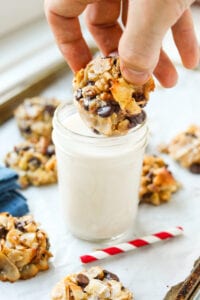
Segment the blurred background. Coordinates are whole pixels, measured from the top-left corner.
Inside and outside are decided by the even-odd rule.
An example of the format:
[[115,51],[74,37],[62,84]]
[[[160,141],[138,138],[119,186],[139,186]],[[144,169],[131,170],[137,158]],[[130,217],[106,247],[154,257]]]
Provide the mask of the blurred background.
[[[0,51],[1,55],[0,64],[0,122],[10,116],[10,111],[16,107],[16,105],[22,97],[30,96],[34,93],[39,92],[41,86],[48,83],[47,79],[51,76],[57,74],[62,69],[67,67],[56,45],[52,34],[45,19],[43,8],[43,0],[0,0]],[[169,55],[175,63],[180,63],[180,59],[172,41],[170,33],[165,38],[164,47]],[[200,40],[200,4],[199,0],[193,7],[193,12],[196,29],[199,40]],[[95,52],[95,43],[83,25],[83,32],[89,44]]]

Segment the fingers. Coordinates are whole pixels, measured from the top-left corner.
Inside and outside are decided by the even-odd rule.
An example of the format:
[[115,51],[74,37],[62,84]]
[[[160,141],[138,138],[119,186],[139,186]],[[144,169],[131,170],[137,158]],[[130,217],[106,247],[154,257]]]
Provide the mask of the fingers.
[[87,3],[92,1],[64,0],[45,0],[45,12],[49,23],[55,36],[58,45],[64,57],[73,71],[76,71],[85,66],[91,59],[91,54],[87,45],[84,39],[83,39],[78,18],[78,14],[79,16],[85,8]]
[[129,1],[127,0],[122,0],[122,21],[124,26],[126,26],[127,18],[128,11],[128,7]]
[[178,49],[184,66],[188,68],[193,68],[197,66],[199,62],[199,49],[197,39],[195,34],[193,22],[192,17],[190,10],[186,10],[181,17],[177,22],[172,28],[172,31],[175,43]]
[[133,1],[129,1],[129,6],[127,24],[119,44],[119,50],[122,72],[126,79],[137,84],[142,84],[147,81],[149,77],[157,66],[156,74],[160,77],[161,67],[161,62],[165,62],[165,71],[169,68],[172,73],[172,65],[162,52],[160,58],[160,51],[163,38],[166,32],[180,17],[191,1],[164,1],[156,0],[152,1],[144,0],[135,0]]
[[154,74],[155,76],[162,85],[163,86],[167,88],[173,87],[177,82],[178,78],[178,75],[176,70],[173,64],[165,52],[161,49],[158,63],[154,71]]
[[97,44],[104,55],[108,55],[112,52],[116,51],[118,47],[119,40],[122,34],[122,30],[117,20],[120,14],[120,4],[121,6],[120,0],[102,0],[102,1],[94,3],[88,6],[86,10],[86,22],[89,30],[92,34]]

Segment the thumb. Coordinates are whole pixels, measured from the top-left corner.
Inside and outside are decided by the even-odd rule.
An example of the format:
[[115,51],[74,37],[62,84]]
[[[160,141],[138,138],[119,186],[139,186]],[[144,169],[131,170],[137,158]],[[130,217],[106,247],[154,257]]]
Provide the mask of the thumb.
[[163,38],[166,32],[180,17],[187,7],[186,1],[164,1],[156,0],[152,1],[146,0],[135,0],[133,1],[129,1],[128,16],[126,27],[119,43],[119,53],[122,73],[127,80],[139,84],[145,83],[153,72],[159,60],[161,46]]

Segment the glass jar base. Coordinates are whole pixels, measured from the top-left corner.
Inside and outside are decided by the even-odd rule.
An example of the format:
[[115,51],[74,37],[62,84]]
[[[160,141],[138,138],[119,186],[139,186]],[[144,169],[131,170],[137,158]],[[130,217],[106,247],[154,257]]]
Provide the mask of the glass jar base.
[[114,236],[110,238],[91,238],[80,235],[77,234],[72,232],[73,235],[77,238],[87,242],[99,244],[107,246],[115,244],[126,241],[133,236],[133,229],[130,229],[118,235]]

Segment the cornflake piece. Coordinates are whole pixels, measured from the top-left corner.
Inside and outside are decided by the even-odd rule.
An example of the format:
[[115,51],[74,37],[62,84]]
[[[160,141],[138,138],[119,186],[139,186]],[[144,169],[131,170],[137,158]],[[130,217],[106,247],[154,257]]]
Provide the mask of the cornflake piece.
[[70,299],[79,300],[92,300],[96,299],[103,300],[130,300],[134,298],[131,292],[123,286],[116,275],[100,268],[101,267],[93,267],[78,273],[69,275],[58,283],[55,287],[52,292],[52,300],[72,300]]
[[98,132],[108,136],[119,135],[127,133],[128,130],[144,122],[146,116],[142,108],[147,104],[149,97],[149,93],[154,90],[155,85],[153,80],[151,77],[143,86],[139,86],[129,83],[122,77],[120,69],[119,58],[115,57],[97,57],[88,64],[85,69],[82,69],[75,75],[73,83],[74,91],[74,100],[78,108],[80,115],[87,125]]
[[179,189],[180,185],[175,179],[172,174],[168,169],[167,165],[162,158],[155,156],[145,156],[143,163],[141,181],[140,189],[139,193],[140,199],[140,203],[149,203],[155,205],[159,205],[162,203],[170,201],[172,193],[176,192]]
[[180,133],[172,139],[172,141],[166,146],[160,146],[159,149],[161,152],[169,154],[173,159],[180,163],[181,166],[190,170],[190,172],[194,173],[195,174],[200,174],[200,126],[192,125],[187,130]]
[[0,281],[7,281],[14,282],[20,279],[28,279],[35,276],[39,271],[43,271],[49,269],[48,262],[49,259],[52,255],[49,249],[50,245],[46,233],[40,229],[38,224],[33,220],[32,216],[29,215],[18,218],[14,217],[7,213],[0,213]]
[[52,120],[54,112],[56,108],[61,102],[56,99],[50,99],[39,97],[35,97],[26,99],[25,99],[23,103],[15,110],[14,114],[19,128],[21,133],[25,138],[30,140],[34,142],[38,141],[41,137],[45,137],[49,141],[51,141],[52,127]]
[[19,182],[23,188],[29,185],[33,185],[38,186],[57,182],[57,170],[55,153],[54,144],[48,144],[46,138],[41,138],[38,143],[33,143],[26,141],[14,147],[13,151],[8,153],[5,158],[5,162],[6,166],[16,170],[19,175]]

